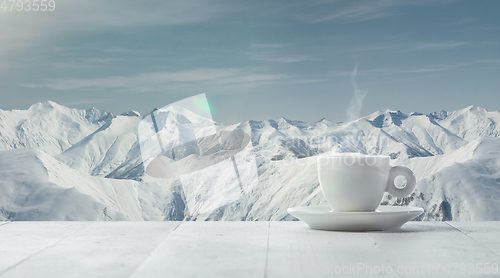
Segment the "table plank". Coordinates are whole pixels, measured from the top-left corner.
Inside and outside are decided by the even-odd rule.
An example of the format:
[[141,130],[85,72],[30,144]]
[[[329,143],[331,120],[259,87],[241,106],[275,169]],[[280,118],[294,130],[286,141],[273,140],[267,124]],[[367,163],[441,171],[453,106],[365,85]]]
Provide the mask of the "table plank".
[[[480,274],[479,270],[473,269],[468,273],[467,267],[471,266],[475,267],[477,263],[489,263],[500,262],[500,257],[495,253],[481,244],[452,227],[443,222],[410,222],[404,226],[400,232],[389,232],[369,233],[380,250],[383,250],[383,255],[390,261],[393,271],[416,277],[443,277],[458,276],[466,274]],[[465,273],[460,272],[460,267],[463,265],[465,269]],[[371,258],[366,258],[368,262]]]
[[[477,241],[484,246],[495,252],[496,254],[500,254],[500,222],[498,221],[471,222],[467,221],[460,222],[456,221],[446,223],[457,229],[463,233]],[[496,262],[500,264],[500,261]]]
[[356,276],[358,263],[364,263],[368,261],[373,265],[387,265],[391,262],[382,254],[385,252],[378,247],[370,236],[370,233],[354,232],[355,233],[314,230],[310,229],[304,222],[272,222],[270,227],[267,277],[309,277]]
[[[181,222],[78,222],[74,223],[68,222],[64,224],[57,222],[52,222],[45,224],[15,223],[14,227],[24,226],[31,227],[31,233],[24,232],[23,238],[29,238],[35,236],[47,241],[51,236],[43,231],[40,226],[51,231],[66,230],[77,230],[72,232],[67,232],[67,236],[41,251],[29,257],[1,274],[2,277],[28,277],[36,274],[36,277],[122,277],[129,276],[151,253]],[[25,250],[34,240],[30,240],[26,244],[17,246],[17,250]],[[51,228],[46,224],[55,226]],[[16,248],[13,244],[11,249]],[[5,233],[2,228],[1,233]],[[2,257],[7,257],[5,253]]]
[[86,227],[92,224],[92,222],[12,222],[7,225],[3,225],[0,231],[0,275],[17,264],[57,243],[57,242]]
[[133,277],[241,277],[263,277],[265,268],[269,222],[184,222],[170,235],[134,273]]

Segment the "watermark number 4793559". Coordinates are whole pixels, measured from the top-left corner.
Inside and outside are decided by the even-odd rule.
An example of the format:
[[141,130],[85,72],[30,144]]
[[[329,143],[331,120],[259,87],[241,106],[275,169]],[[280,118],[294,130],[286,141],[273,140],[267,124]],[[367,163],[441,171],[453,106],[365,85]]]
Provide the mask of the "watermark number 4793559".
[[55,0],[1,0],[0,11],[12,11],[14,10],[30,12],[28,11],[54,11],[56,6]]

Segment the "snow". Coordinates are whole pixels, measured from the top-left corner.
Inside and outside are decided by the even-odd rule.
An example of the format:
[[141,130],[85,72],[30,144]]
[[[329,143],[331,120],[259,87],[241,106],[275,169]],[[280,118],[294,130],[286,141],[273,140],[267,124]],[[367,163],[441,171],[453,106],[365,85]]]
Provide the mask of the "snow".
[[63,164],[44,152],[34,149],[15,149],[0,152],[0,189],[2,193],[0,204],[0,220],[145,220],[161,220],[158,203],[162,201],[151,194],[161,192],[159,187],[128,180],[118,180],[95,177],[74,170]]
[[141,119],[137,116],[133,117],[118,116],[109,120],[109,121],[94,132],[90,134],[60,154],[55,157],[60,161],[77,170],[97,176],[105,176],[115,169],[126,160],[126,156],[128,152],[137,140],[137,127]]
[[[238,169],[243,183],[239,184],[230,159],[223,160],[202,173],[196,172],[173,178],[155,178],[145,174],[143,159],[148,163],[159,154],[156,133],[152,124],[151,113],[143,117],[134,111],[116,115],[93,108],[86,110],[72,109],[50,102],[35,104],[25,110],[0,111],[0,220],[269,220],[295,220],[286,211],[289,207],[326,204],[321,192],[317,176],[316,161],[318,155],[335,152],[350,152],[391,156],[393,165],[405,165],[413,169],[417,177],[417,190],[408,198],[395,198],[386,193],[381,204],[419,206],[426,210],[418,220],[500,220],[500,113],[473,106],[456,111],[439,111],[425,115],[415,112],[407,115],[399,111],[381,110],[351,122],[337,123],[324,119],[310,123],[281,118],[276,120],[250,121],[233,124],[218,123],[175,105],[160,109],[153,112],[168,148],[225,130],[246,132],[251,140],[249,147],[234,157],[238,165],[250,165]],[[181,160],[193,160],[190,149],[176,149],[185,152]],[[197,195],[211,202],[200,203],[195,200]],[[138,142],[142,135],[145,139],[146,145]]]
[[0,111],[0,149],[25,148],[38,148],[49,154],[54,155],[58,154],[75,144],[104,124],[106,120],[114,116],[110,113],[99,111],[95,109],[84,110],[72,109],[62,106],[50,101],[35,104],[26,110]]

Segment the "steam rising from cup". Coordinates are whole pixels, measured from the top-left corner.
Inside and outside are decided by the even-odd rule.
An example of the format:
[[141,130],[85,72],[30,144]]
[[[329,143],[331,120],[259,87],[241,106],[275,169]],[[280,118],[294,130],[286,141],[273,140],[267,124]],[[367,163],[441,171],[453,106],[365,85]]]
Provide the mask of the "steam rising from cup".
[[359,118],[359,114],[362,107],[363,101],[367,93],[366,91],[361,91],[358,87],[355,80],[355,76],[357,75],[357,71],[358,65],[356,64],[354,69],[351,74],[351,83],[354,89],[353,96],[351,99],[350,104],[347,110],[346,109],[347,119],[348,121],[352,121],[357,119]]
[[[356,83],[355,79],[357,72],[358,65],[356,64],[351,74],[351,83],[354,89],[352,98],[351,98],[349,106],[346,110],[347,120],[349,122],[357,119],[361,116],[359,115],[363,104],[363,101],[367,93],[366,91],[361,91],[358,87]],[[360,136],[359,131],[352,127],[348,127],[344,130],[345,134],[341,144],[337,144],[332,147],[332,153],[341,153],[346,151],[351,152],[358,152],[358,147]]]

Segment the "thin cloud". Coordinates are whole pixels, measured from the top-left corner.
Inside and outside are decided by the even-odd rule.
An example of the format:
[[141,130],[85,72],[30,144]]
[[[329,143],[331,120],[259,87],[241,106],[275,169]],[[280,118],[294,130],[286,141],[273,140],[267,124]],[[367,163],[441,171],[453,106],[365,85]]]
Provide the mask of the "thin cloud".
[[478,63],[491,64],[491,63],[495,64],[500,63],[500,59],[489,59],[485,60],[479,60]]
[[466,42],[444,42],[438,43],[428,42],[426,43],[420,43],[415,46],[414,50],[436,50],[449,49],[470,44]]
[[[412,68],[379,68],[364,70],[359,71],[358,75],[382,75],[405,74],[416,74],[425,73],[442,72],[456,68],[474,65],[485,64],[500,64],[500,60],[496,59],[489,60],[481,60],[470,62],[466,62],[451,64],[439,64],[429,65],[424,67]],[[345,76],[350,73],[346,71],[335,71],[328,74],[330,76]]]
[[[308,20],[312,23],[322,22],[334,20],[353,22],[359,22],[401,15],[401,12],[397,11],[396,7],[406,5],[419,5],[436,3],[435,1],[425,0],[419,0],[421,1],[413,0],[381,0],[377,1],[365,1],[361,2],[353,1],[348,1],[349,5],[339,6],[337,5],[334,12],[327,15],[318,16],[311,20]],[[337,4],[336,0],[333,4]]]
[[460,47],[480,47],[488,44],[485,42],[416,42],[404,43],[386,42],[381,43],[369,44],[353,48],[349,51],[359,52],[376,51],[382,51],[387,50],[403,52],[426,51],[435,51],[446,50],[455,48]]
[[322,59],[304,55],[286,56],[275,56],[269,55],[255,54],[257,55],[253,55],[253,59],[256,60],[264,61],[269,62],[284,63],[284,64],[288,63],[292,63],[308,61],[320,61],[324,59]]
[[59,36],[77,31],[100,31],[107,29],[148,26],[174,25],[199,23],[222,17],[239,9],[236,5],[223,4],[209,0],[158,1],[149,1],[145,3],[136,1],[114,0],[101,1],[97,0],[67,0],[58,2],[55,12],[20,12],[16,11],[1,13],[8,24],[0,24],[0,54],[6,54],[21,47],[36,45],[36,42],[49,40]]
[[98,49],[103,51],[106,52],[117,52],[119,53],[130,52],[133,50],[121,48],[107,48],[105,49]]
[[351,48],[348,50],[355,52],[375,51],[378,51],[392,49],[398,48],[402,45],[400,44],[384,42],[383,43],[367,44],[362,46],[358,46],[353,48]]
[[248,72],[247,70],[234,68],[218,69],[199,69],[174,72],[165,71],[148,73],[131,76],[114,76],[99,78],[73,78],[45,79],[42,83],[36,84],[25,84],[24,86],[31,88],[49,88],[55,90],[97,89],[101,89],[126,88],[133,91],[140,92],[145,92],[155,90],[160,87],[168,87],[181,85],[212,86],[231,84],[253,83],[253,85],[258,85],[266,82],[287,79],[289,76],[282,74],[263,74]]
[[84,63],[93,64],[108,64],[116,62],[123,61],[123,59],[107,58],[85,58],[87,59],[82,59],[83,64]]
[[260,51],[249,53],[247,53],[253,60],[270,62],[277,63],[283,63],[283,64],[300,62],[309,61],[322,61],[323,59],[306,55],[294,55],[284,54],[280,51],[267,50],[269,51]]
[[317,18],[310,22],[314,23],[335,20],[360,21],[364,21],[382,18],[396,15],[397,13],[391,10],[393,7],[401,4],[401,1],[391,1],[368,1],[338,8],[334,13],[324,16]]
[[254,43],[249,46],[252,48],[284,48],[288,46],[288,44],[281,44],[277,43],[267,44],[258,44]]

